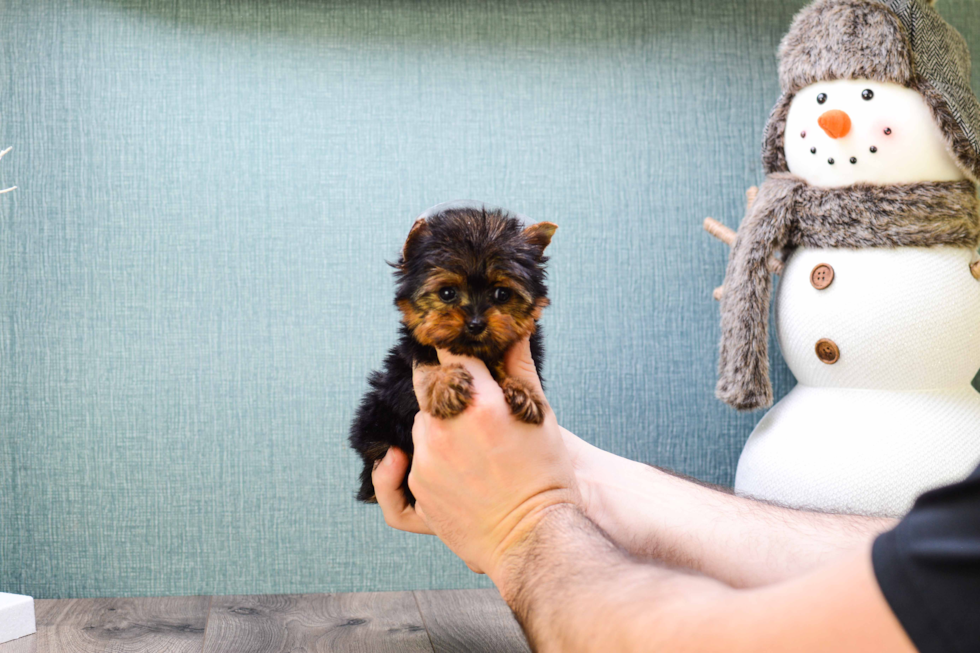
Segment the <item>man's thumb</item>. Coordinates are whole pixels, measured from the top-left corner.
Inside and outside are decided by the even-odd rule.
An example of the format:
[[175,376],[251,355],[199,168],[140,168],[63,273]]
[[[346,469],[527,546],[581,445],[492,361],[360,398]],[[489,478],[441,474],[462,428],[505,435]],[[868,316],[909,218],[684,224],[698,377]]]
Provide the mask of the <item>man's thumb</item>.
[[508,376],[520,378],[528,383],[538,392],[540,397],[544,397],[544,392],[531,352],[529,336],[517,342],[508,349],[504,356],[504,367]]

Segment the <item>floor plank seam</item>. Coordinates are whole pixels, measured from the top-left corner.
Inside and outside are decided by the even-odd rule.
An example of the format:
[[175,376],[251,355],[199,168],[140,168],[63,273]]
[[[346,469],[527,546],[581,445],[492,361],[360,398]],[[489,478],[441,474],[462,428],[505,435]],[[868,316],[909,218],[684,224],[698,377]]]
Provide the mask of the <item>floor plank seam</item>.
[[214,595],[210,595],[206,614],[206,618],[204,630],[202,637],[201,646],[201,653],[204,653],[206,643],[206,639],[208,628],[210,621],[211,611],[213,603]]
[[427,638],[430,644],[430,649],[435,653],[436,651],[430,630],[419,602],[416,590],[412,590],[413,601],[414,599],[421,621],[426,632]]

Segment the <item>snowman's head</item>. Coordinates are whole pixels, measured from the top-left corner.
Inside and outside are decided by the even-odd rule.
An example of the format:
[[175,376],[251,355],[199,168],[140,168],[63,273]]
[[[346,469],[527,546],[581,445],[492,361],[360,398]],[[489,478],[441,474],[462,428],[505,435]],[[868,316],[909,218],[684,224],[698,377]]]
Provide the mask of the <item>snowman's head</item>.
[[[971,59],[965,39],[933,8],[932,0],[815,0],[797,14],[779,47],[779,77],[782,94],[770,115],[764,135],[762,153],[766,173],[791,172],[818,186],[844,186],[855,183],[888,184],[967,179],[980,182],[980,101],[971,88]],[[820,118],[832,110],[838,111],[822,119],[828,130],[820,126]]]
[[960,180],[966,177],[948,150],[946,141],[921,93],[899,84],[858,79],[843,79],[813,83],[800,90],[793,98],[787,115],[783,149],[788,170],[812,185],[822,187],[841,187],[857,183],[886,184]]

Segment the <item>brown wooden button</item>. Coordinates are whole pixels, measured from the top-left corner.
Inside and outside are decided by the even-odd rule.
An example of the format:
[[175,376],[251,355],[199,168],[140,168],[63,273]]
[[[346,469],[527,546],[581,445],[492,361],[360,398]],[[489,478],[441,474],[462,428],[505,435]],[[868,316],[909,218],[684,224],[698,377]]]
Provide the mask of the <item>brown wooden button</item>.
[[824,338],[817,341],[815,348],[816,354],[819,360],[826,364],[833,364],[839,361],[840,355],[840,351],[838,346],[832,340]]
[[810,276],[810,280],[813,287],[819,290],[825,289],[832,284],[835,275],[833,267],[828,264],[823,263],[814,267]]

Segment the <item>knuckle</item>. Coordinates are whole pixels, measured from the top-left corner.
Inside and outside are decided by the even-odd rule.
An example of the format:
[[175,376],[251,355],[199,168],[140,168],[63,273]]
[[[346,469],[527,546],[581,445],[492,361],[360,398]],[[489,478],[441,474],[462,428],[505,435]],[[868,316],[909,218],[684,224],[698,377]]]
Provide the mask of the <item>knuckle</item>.
[[515,370],[521,378],[537,378],[537,373],[533,362],[527,359],[521,358],[515,363]]
[[378,465],[372,472],[371,476],[372,482],[376,489],[377,490],[386,486],[388,481],[384,475],[384,469],[382,465]]
[[482,423],[497,421],[505,417],[508,412],[504,402],[501,396],[501,401],[494,401],[486,398],[476,401],[471,408],[472,417]]
[[427,430],[427,443],[430,450],[437,451],[443,451],[450,436],[450,430],[444,422],[440,421],[432,424]]
[[417,448],[422,443],[426,442],[431,436],[432,429],[427,417],[423,412],[418,412],[414,419],[411,431],[412,437]]

